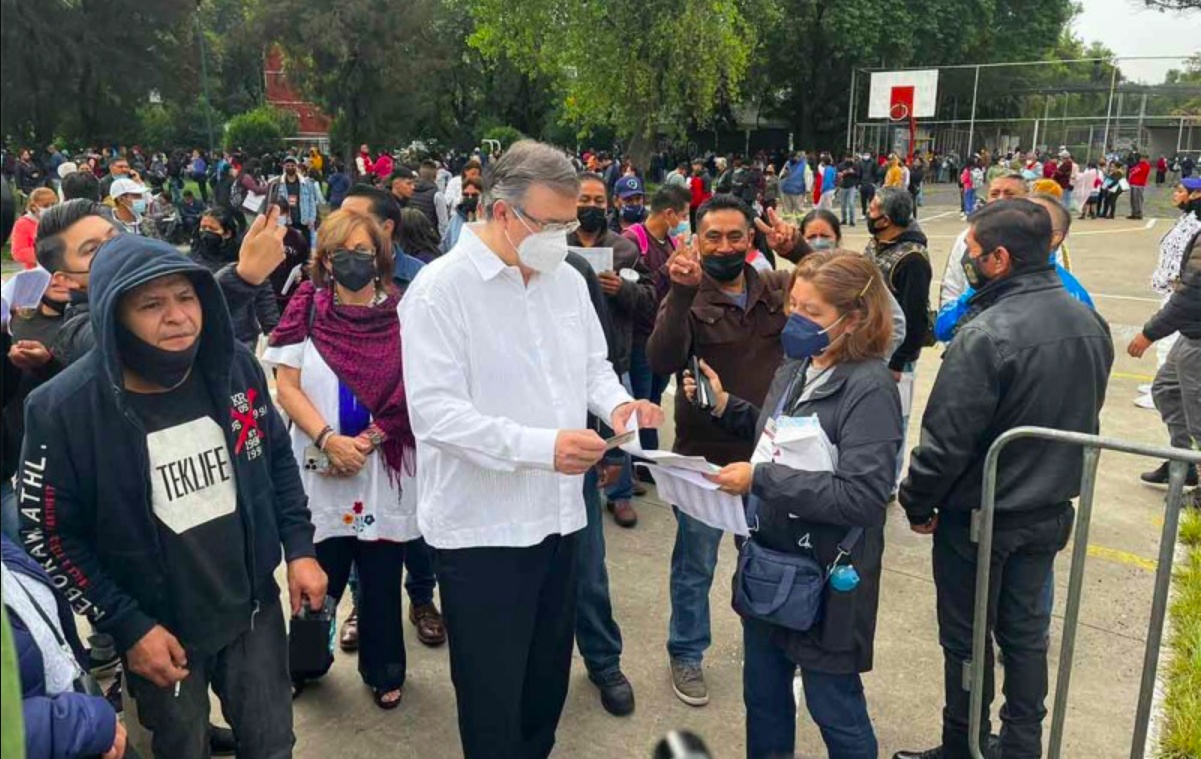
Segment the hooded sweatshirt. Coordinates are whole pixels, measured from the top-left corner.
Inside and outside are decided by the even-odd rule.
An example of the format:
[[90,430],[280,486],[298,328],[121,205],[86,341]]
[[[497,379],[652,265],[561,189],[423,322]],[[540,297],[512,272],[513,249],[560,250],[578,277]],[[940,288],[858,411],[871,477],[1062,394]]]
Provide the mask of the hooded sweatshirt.
[[[77,612],[88,616],[96,630],[112,635],[124,653],[156,624],[163,624],[187,646],[203,651],[217,650],[250,626],[258,607],[279,595],[272,576],[280,561],[314,556],[313,528],[289,437],[271,402],[267,381],[254,355],[235,341],[224,297],[211,274],[166,243],[122,235],[100,247],[90,276],[91,318],[96,347],[28,398],[19,497],[23,546],[43,566]],[[211,412],[160,440],[155,417],[124,386],[117,339],[117,306],[124,292],[168,274],[184,274],[194,282],[203,311],[201,341],[192,370],[192,398],[206,398]],[[217,549],[218,561],[207,561],[203,550],[213,542],[198,533],[233,511],[237,519],[219,534],[241,538],[241,562]],[[244,578],[245,599],[234,586],[222,597],[220,588]],[[189,582],[181,568],[215,573]],[[211,608],[195,607],[207,595]],[[210,447],[202,451],[193,442],[202,440]]]

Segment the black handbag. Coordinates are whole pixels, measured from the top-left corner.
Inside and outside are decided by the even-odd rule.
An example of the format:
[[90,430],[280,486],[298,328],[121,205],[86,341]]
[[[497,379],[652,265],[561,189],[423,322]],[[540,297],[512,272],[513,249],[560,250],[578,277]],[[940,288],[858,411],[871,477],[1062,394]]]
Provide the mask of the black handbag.
[[319,611],[312,611],[306,606],[291,620],[288,639],[289,647],[289,665],[293,683],[302,683],[307,680],[320,678],[327,673],[333,663],[336,632],[336,602],[327,595],[323,605]]

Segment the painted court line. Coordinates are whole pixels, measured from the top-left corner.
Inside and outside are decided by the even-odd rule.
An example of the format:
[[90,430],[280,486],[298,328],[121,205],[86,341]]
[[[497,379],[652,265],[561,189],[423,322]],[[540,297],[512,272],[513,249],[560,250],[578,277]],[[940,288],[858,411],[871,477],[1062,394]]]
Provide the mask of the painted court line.
[[1148,571],[1154,571],[1157,566],[1157,562],[1126,551],[1115,549],[1089,543],[1086,554],[1090,557],[1105,560]]

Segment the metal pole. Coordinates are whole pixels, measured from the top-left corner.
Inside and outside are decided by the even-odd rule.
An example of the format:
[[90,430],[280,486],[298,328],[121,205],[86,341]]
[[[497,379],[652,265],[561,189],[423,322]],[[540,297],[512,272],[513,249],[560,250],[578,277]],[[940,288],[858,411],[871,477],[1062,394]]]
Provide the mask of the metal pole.
[[1094,126],[1090,124],[1089,129],[1088,146],[1086,158],[1086,165],[1091,159],[1091,152],[1093,148],[1094,140]]
[[968,157],[972,154],[972,146],[974,135],[974,131],[976,111],[978,89],[980,73],[980,66],[977,65],[975,71],[971,115],[969,126],[969,130],[967,152]]
[[1069,583],[1068,593],[1049,741],[1048,759],[1059,759],[1066,717],[1077,627],[1080,607],[1097,468],[1101,450],[1094,447],[1086,447],[1083,452],[1083,469]]
[[[1044,110],[1043,123],[1049,124],[1049,110],[1052,98],[1053,97],[1049,94],[1044,97]],[[1048,148],[1050,148],[1049,138],[1044,134],[1044,139],[1048,141]],[[1049,134],[1050,130],[1048,126],[1045,133]],[[1033,146],[1037,151],[1038,147],[1037,144]]]
[[1178,136],[1176,150],[1176,154],[1180,155],[1183,137],[1184,124],[1185,120],[1184,117],[1181,117],[1179,126],[1178,131]]
[[1110,118],[1112,113],[1114,94],[1116,86],[1116,80],[1118,69],[1116,63],[1111,63],[1112,67],[1111,83],[1108,101],[1105,129],[1101,153],[1102,158],[1106,157],[1109,146]]
[[852,128],[855,118],[855,97],[856,75],[856,70],[853,66],[852,72],[849,97],[847,121],[847,129],[846,150],[849,152],[852,148]]
[[1131,751],[1131,759],[1143,759],[1157,675],[1157,668],[1169,595],[1170,584],[1183,492],[1188,465],[1183,461],[1176,460],[1169,463],[1169,490],[1155,579],[1153,600],[1145,655]]
[[195,19],[196,23],[196,30],[199,48],[201,65],[201,79],[204,102],[205,119],[208,138],[208,153],[212,153],[214,146],[214,142],[211,115],[211,101],[208,86],[207,64],[205,50],[203,32],[200,19],[198,2]]
[[1031,146],[1030,145],[1031,150],[1037,151],[1038,139],[1039,127],[1040,121],[1036,118],[1034,121],[1033,136]]
[[1067,146],[1069,137],[1068,132],[1069,126],[1067,120],[1068,106],[1070,97],[1067,92],[1063,93],[1064,100],[1063,119],[1064,117],[1063,126],[1063,136],[1062,143],[1065,147]]

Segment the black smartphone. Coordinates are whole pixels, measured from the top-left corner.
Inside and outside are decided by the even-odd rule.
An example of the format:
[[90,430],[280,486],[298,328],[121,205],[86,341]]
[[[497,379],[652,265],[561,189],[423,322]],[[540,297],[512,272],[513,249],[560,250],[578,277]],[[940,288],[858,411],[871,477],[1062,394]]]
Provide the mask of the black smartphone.
[[696,382],[697,388],[692,403],[702,410],[711,410],[715,404],[713,389],[705,374],[701,369],[699,358],[694,355],[689,359],[689,370]]

